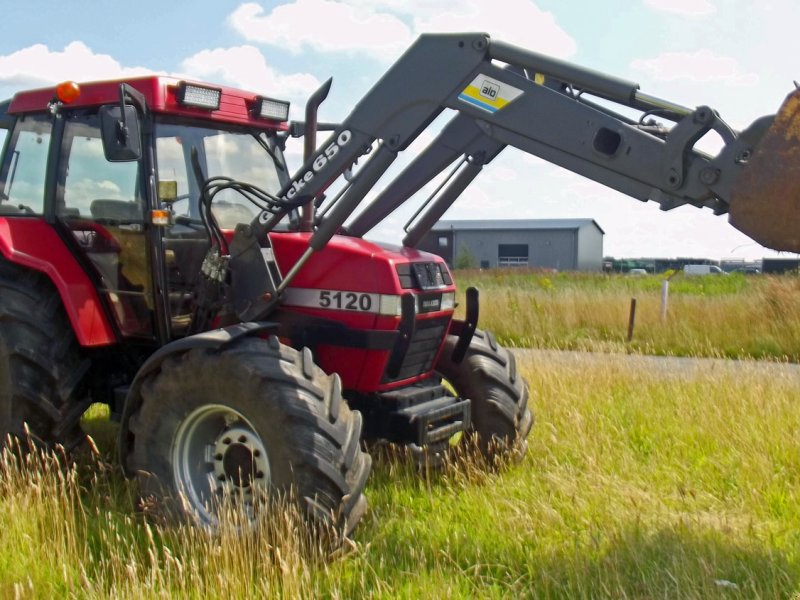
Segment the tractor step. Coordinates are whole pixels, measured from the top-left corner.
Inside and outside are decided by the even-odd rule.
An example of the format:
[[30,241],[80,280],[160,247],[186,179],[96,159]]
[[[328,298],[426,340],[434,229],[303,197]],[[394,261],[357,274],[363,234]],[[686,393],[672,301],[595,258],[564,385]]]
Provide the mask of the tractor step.
[[406,440],[421,446],[446,440],[457,432],[465,430],[470,425],[470,401],[458,399],[451,396],[445,396],[435,400],[429,401],[398,411],[397,415],[398,419],[403,421],[404,429],[411,434],[411,439]]
[[435,381],[421,383],[381,395],[380,403],[384,411],[384,418],[379,420],[383,425],[375,436],[399,443],[408,443],[424,446],[445,441],[453,435],[468,428],[470,424],[470,400],[455,397],[439,383]]

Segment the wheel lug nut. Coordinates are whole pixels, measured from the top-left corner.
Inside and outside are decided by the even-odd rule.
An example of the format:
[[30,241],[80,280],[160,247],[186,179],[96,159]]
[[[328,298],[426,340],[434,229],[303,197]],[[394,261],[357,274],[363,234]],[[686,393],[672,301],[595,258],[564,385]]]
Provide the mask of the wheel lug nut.
[[247,439],[245,435],[241,435],[238,439],[238,440],[240,443],[244,443],[248,440]]
[[231,438],[227,437],[222,440],[224,444],[229,445],[231,442],[232,441]]

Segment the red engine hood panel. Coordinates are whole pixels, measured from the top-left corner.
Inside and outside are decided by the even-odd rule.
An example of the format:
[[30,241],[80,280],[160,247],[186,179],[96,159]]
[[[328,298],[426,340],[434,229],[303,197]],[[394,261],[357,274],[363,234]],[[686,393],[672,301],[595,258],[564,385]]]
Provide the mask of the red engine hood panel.
[[[334,236],[324,249],[314,254],[292,282],[290,287],[307,288],[331,288],[386,294],[399,294],[403,293],[395,268],[397,264],[412,262],[444,262],[440,257],[410,248],[375,243],[363,239],[343,236]],[[271,233],[270,237],[281,273],[286,274],[308,247],[309,233]]]
[[[424,291],[418,288],[409,288],[408,279],[403,287],[396,266],[411,263],[444,263],[440,257],[412,249],[374,243],[358,238],[334,236],[324,249],[312,255],[288,287],[283,307],[292,313],[335,321],[352,329],[397,331],[401,323],[400,309],[402,296],[410,294],[420,296],[420,311],[415,320],[448,319],[452,316],[452,309],[424,312],[423,300],[456,290],[452,284],[435,290]],[[409,384],[430,375],[430,369],[425,369],[402,380],[386,381],[385,374],[390,354],[389,350],[365,349],[348,345],[343,339],[341,345],[318,345],[314,350],[319,364],[327,373],[339,373],[345,389],[368,393]],[[309,233],[271,233],[270,237],[276,260],[284,276],[308,248]]]

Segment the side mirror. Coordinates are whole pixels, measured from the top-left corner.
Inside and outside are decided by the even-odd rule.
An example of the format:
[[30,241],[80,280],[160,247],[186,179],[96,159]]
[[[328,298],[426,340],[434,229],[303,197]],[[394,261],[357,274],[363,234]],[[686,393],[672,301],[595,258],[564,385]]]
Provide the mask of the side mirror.
[[101,131],[105,158],[110,162],[123,162],[140,160],[142,154],[139,116],[135,107],[130,105],[108,105],[100,108]]
[[10,105],[10,101],[6,101],[4,102],[0,102],[0,129],[6,130],[10,130],[13,126],[15,120],[13,116],[7,114],[7,111]]

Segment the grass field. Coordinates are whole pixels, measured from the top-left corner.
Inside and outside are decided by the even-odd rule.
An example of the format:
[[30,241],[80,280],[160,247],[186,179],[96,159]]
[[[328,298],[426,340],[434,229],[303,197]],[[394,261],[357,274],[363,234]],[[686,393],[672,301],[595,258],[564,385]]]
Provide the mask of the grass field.
[[[661,276],[630,277],[617,275],[561,273],[545,274],[522,269],[483,271],[456,271],[455,276],[461,292],[472,285],[481,291],[481,326],[494,332],[503,343],[514,346],[621,352],[639,352],[665,355],[773,358],[800,361],[800,277],[746,276],[739,274],[724,276],[688,277],[679,274],[671,279],[667,319],[661,320]],[[637,314],[633,340],[626,341],[630,302],[634,296],[637,300]]]
[[516,598],[791,598],[800,592],[800,378],[786,370],[765,374],[750,362],[732,370],[698,369],[691,374],[655,372],[641,359],[580,362],[526,353],[518,362],[531,387],[531,403],[538,416],[524,462],[493,474],[464,463],[441,474],[420,476],[400,458],[378,460],[367,490],[371,506],[350,547],[330,558],[303,534],[292,514],[267,521],[258,535],[242,534],[230,527],[215,539],[193,529],[158,529],[131,512],[131,486],[109,464],[114,432],[95,410],[86,424],[97,440],[99,456],[87,452],[71,470],[53,468],[52,462],[22,472],[7,463],[0,484],[0,597],[229,598],[251,597]]

